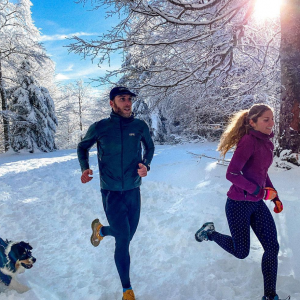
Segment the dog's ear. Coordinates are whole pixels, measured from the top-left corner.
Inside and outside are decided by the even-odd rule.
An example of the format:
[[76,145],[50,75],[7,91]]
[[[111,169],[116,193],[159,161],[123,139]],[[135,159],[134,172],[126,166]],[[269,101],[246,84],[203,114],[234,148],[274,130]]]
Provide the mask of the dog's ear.
[[30,244],[23,241],[22,241],[18,244],[22,247],[26,249],[31,250],[32,250],[32,248]]
[[8,254],[9,259],[13,262],[15,262],[19,259],[20,253],[18,252],[20,252],[17,246],[18,245],[13,245],[11,248],[10,252]]

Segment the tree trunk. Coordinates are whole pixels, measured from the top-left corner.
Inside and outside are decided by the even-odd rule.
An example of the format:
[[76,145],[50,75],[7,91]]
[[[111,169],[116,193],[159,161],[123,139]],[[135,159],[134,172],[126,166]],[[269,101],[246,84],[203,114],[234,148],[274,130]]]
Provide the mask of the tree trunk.
[[289,0],[282,4],[281,13],[281,46],[280,50],[281,62],[281,80],[282,88],[280,113],[279,136],[279,142],[280,150],[292,150],[293,153],[300,153],[300,0]]
[[[2,112],[6,113],[5,112],[7,111],[7,102],[5,90],[4,85],[2,72],[1,57],[1,52],[0,55],[0,96],[2,107]],[[3,123],[4,139],[4,150],[6,153],[9,149],[9,144],[10,146],[9,139],[9,123],[8,119],[5,115],[5,114],[2,114]]]

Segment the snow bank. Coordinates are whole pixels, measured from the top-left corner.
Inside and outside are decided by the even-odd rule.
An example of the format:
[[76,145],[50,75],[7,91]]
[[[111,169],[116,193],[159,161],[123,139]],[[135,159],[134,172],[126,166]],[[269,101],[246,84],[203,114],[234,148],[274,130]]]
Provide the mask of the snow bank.
[[[194,239],[194,232],[206,221],[214,221],[217,230],[223,233],[229,233],[224,210],[226,194],[230,184],[225,178],[226,167],[208,158],[199,159],[188,152],[217,157],[216,143],[204,143],[173,146],[157,146],[151,169],[142,186],[142,209],[140,223],[131,245],[131,280],[138,300],[217,300],[260,299],[263,294],[262,278],[260,264],[263,249],[254,234],[251,235],[251,249],[249,257],[244,260],[238,260],[222,250],[213,242],[197,243]],[[91,151],[91,166],[94,171],[94,178],[90,183],[83,185],[80,181],[81,174],[75,150],[65,150],[51,153],[43,153],[0,156],[0,236],[14,241],[25,240],[33,246],[33,255],[38,259],[33,268],[18,276],[20,282],[31,287],[31,290],[21,295],[11,291],[0,294],[0,299],[52,300],[118,300],[122,299],[121,286],[113,260],[114,238],[106,237],[97,249],[90,245],[90,223],[97,216],[107,225],[99,190],[99,176],[96,158],[96,151]],[[278,283],[278,294],[283,298],[290,294],[293,300],[300,300],[300,273],[299,236],[300,220],[299,215],[300,169],[286,170],[271,167],[269,174],[284,204],[284,211],[280,214],[272,213],[277,226],[280,245]]]

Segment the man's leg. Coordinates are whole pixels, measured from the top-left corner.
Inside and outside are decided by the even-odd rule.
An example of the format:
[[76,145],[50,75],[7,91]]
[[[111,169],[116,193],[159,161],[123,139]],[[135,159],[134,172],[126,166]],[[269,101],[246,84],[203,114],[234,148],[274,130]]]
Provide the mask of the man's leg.
[[130,241],[131,241],[137,229],[139,221],[140,216],[141,204],[140,188],[139,187],[134,189],[126,191],[124,196],[125,202],[129,210],[128,215],[129,224],[130,228]]
[[215,241],[218,245],[231,254],[240,259],[244,259],[248,256],[250,248],[250,218],[252,213],[257,205],[258,204],[248,201],[236,201],[231,199],[227,199],[226,207],[225,209],[231,236],[221,234],[217,232],[213,232],[208,236],[211,240]]
[[140,204],[139,187],[137,189],[121,192],[102,190],[102,196],[104,209],[110,226],[103,226],[101,232],[105,236],[109,235],[114,236],[116,241],[115,256],[115,261],[123,288],[127,288],[131,287],[129,273],[130,265],[129,244],[136,230],[138,224],[140,211]]
[[263,247],[264,253],[262,259],[262,270],[264,281],[264,295],[270,297],[274,297],[276,294],[276,283],[277,279],[278,259],[279,245],[277,239],[277,232],[275,223],[270,211],[266,205],[263,200],[261,200],[257,209],[251,217],[251,226],[253,230]]

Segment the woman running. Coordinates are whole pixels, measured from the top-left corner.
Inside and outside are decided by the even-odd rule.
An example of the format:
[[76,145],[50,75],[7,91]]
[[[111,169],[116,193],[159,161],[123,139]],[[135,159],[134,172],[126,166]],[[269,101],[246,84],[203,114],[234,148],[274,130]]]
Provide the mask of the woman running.
[[272,129],[274,125],[273,114],[272,108],[264,104],[255,104],[250,109],[240,111],[234,115],[222,136],[218,148],[218,149],[224,157],[229,149],[236,146],[234,153],[226,173],[226,178],[233,183],[227,194],[228,198],[226,204],[225,209],[231,236],[226,235],[216,232],[213,222],[207,222],[196,232],[195,237],[198,242],[205,240],[214,241],[225,250],[239,259],[243,259],[248,256],[250,248],[250,226],[262,245],[264,252],[262,259],[262,270],[264,281],[264,295],[261,300],[279,300],[276,290],[279,245],[277,239],[277,233],[275,223],[269,210],[263,200],[271,200],[275,203],[274,213],[280,213],[283,209],[282,201],[280,201],[267,172],[273,160],[273,152],[274,146],[270,139],[274,136]]

